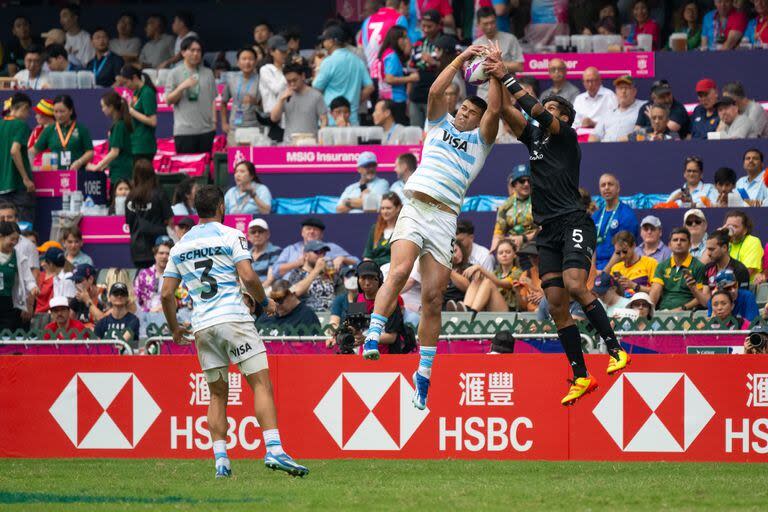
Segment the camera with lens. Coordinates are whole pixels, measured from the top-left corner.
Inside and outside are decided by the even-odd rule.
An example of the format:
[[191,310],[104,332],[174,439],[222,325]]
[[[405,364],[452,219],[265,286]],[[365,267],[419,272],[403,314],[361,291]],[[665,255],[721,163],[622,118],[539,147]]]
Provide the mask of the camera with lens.
[[370,321],[370,315],[367,311],[367,305],[363,302],[349,303],[347,314],[343,322],[339,327],[335,336],[339,354],[351,354],[355,353],[355,334],[363,331],[368,328]]
[[745,339],[745,352],[749,354],[768,354],[768,326],[755,326]]

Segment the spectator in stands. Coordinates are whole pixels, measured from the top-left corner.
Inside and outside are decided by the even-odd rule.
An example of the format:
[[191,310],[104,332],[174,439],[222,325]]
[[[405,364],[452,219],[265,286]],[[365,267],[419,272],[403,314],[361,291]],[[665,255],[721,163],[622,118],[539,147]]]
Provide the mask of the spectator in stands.
[[194,23],[194,17],[192,13],[188,11],[178,11],[175,15],[171,27],[172,31],[176,36],[173,48],[173,55],[168,59],[162,62],[158,65],[158,69],[169,68],[173,66],[184,59],[182,45],[185,40],[189,38],[198,38],[197,33],[193,31]]
[[574,34],[580,32],[585,35],[613,35],[619,33],[619,14],[616,4],[611,0],[599,2],[599,10],[595,12],[593,9],[588,8],[597,2],[590,2],[586,5],[578,5],[585,2],[571,2],[575,9],[572,8],[571,15],[575,17],[580,15],[579,11],[584,11],[581,15],[592,15],[594,22],[585,25],[581,20],[575,21],[571,24],[576,28]]
[[[278,99],[287,87],[286,79],[283,73],[283,68],[286,62],[288,50],[287,43],[283,37],[278,35],[270,37],[267,43],[268,55],[265,61],[266,63],[260,68],[259,75],[259,82],[258,86],[264,112],[271,113],[278,101]],[[280,137],[274,139],[282,141],[282,132],[279,133]],[[282,122],[278,123],[282,126]]]
[[661,37],[659,24],[650,16],[647,0],[635,0],[633,4],[632,14],[633,22],[627,26],[626,33],[622,34],[625,38],[628,44],[634,45],[638,44],[637,36],[640,34],[648,34],[652,36],[653,51],[660,49],[660,41]]
[[715,9],[707,13],[704,17],[702,25],[702,49],[715,50],[731,50],[737,48],[740,43],[747,26],[747,16],[742,12],[735,9],[733,0],[715,0]]
[[53,45],[59,45],[63,48],[66,43],[66,33],[62,29],[58,28],[52,28],[45,32],[40,35],[43,39],[42,47],[46,49],[46,53],[48,53],[48,48]]
[[686,42],[687,50],[696,50],[700,49],[701,45],[702,30],[701,15],[698,2],[691,0],[685,2],[681,12],[681,16],[676,28],[675,32],[681,32],[686,34]]
[[[21,236],[15,248],[20,260],[25,260],[36,280],[40,271],[40,260],[38,251],[35,243],[31,241],[26,237]],[[17,206],[10,202],[0,201],[0,221],[18,224],[20,219]]]
[[169,260],[170,251],[174,244],[170,237],[166,236],[159,236],[156,240],[152,250],[154,257],[154,265],[150,267],[144,268],[138,271],[134,280],[134,287],[137,303],[139,310],[146,312],[158,312],[162,311],[162,307],[160,295],[161,279]]
[[[358,280],[356,272],[356,266],[350,265],[342,268],[339,273],[339,277],[343,280],[344,291],[336,296],[332,302],[328,324],[333,329],[332,333],[334,333],[346,318],[350,303],[355,303],[359,294],[358,284]],[[326,347],[330,348],[335,345],[335,339],[332,337],[326,341]]]
[[46,127],[54,123],[53,105],[53,101],[48,99],[42,99],[32,108],[35,113],[35,120],[37,124],[30,134],[27,144],[28,149],[33,147]]
[[120,283],[124,285],[128,291],[127,307],[128,311],[135,314],[138,310],[137,302],[131,278],[125,269],[113,268],[108,268],[104,277],[104,283],[102,297],[102,301],[109,305],[110,299],[108,293],[109,290],[111,290],[113,285]]
[[[458,39],[453,35],[443,34],[436,39],[435,46],[435,57],[438,62],[438,69],[441,70],[448,66],[459,54],[458,48],[460,48]],[[446,102],[448,106],[448,113],[454,114],[459,107],[461,102],[466,98],[466,84],[461,73],[456,73],[451,83],[446,91]],[[454,95],[450,94],[454,89],[454,85],[457,88]]]
[[509,196],[498,208],[490,251],[494,253],[498,244],[502,239],[510,239],[517,247],[521,247],[535,238],[538,230],[533,221],[531,194],[531,173],[528,165],[517,165],[507,179]]
[[409,178],[415,171],[418,165],[418,161],[414,155],[410,153],[403,153],[397,157],[395,164],[395,172],[398,178],[389,188],[389,191],[398,195],[400,199],[401,203],[405,203],[406,199],[403,188]]
[[463,276],[470,281],[463,303],[471,311],[491,311],[498,312],[517,311],[521,301],[518,294],[519,282],[522,272],[517,263],[515,245],[510,241],[505,239],[498,243],[496,255],[498,262],[497,266],[491,271],[481,264],[471,264],[464,272]]
[[658,310],[689,311],[706,305],[708,298],[704,292],[703,286],[705,281],[704,266],[689,253],[690,243],[690,234],[686,228],[681,227],[673,230],[670,239],[670,248],[672,252],[672,257],[659,263],[652,281],[650,296]]
[[42,67],[43,61],[42,48],[37,45],[30,45],[25,52],[24,59],[24,69],[17,72],[14,76],[18,88],[36,90],[47,89],[51,88],[50,80],[48,73],[44,72]]
[[457,112],[460,105],[465,99],[462,95],[460,86],[455,83],[457,82],[453,82],[448,85],[444,94],[446,105],[448,105],[448,109],[447,111],[451,116],[455,116],[456,112]]
[[266,214],[270,213],[272,205],[272,197],[270,192],[266,185],[262,184],[260,179],[252,162],[244,160],[235,165],[234,176],[235,185],[229,189],[225,195],[225,209],[227,214]]
[[637,99],[637,90],[630,75],[625,75],[613,80],[617,102],[617,106],[606,114],[601,121],[597,123],[595,130],[589,135],[589,141],[615,142],[623,140],[633,132],[636,119],[643,102]]
[[651,289],[651,281],[655,273],[658,263],[655,259],[637,253],[636,240],[632,233],[625,231],[621,231],[612,237],[614,247],[616,263],[610,267],[610,273],[623,293],[628,292],[633,293],[642,292],[649,293]]
[[382,79],[381,70],[380,51],[385,38],[391,28],[398,25],[404,29],[408,27],[408,18],[397,10],[402,0],[388,0],[384,1],[378,0],[372,7],[372,13],[364,19],[357,36],[357,45],[361,50],[372,79]]
[[337,244],[323,241],[323,235],[325,230],[325,224],[319,219],[311,217],[304,220],[301,225],[301,234],[302,240],[284,248],[272,268],[275,279],[281,279],[288,276],[294,270],[304,265],[304,247],[309,241],[316,240],[322,241],[330,250],[327,256],[332,262],[334,269],[338,271],[344,265],[356,264],[359,260]]
[[711,290],[716,289],[715,277],[719,272],[727,269],[732,271],[740,287],[745,288],[749,288],[750,278],[748,269],[740,262],[730,256],[729,249],[729,243],[730,237],[728,231],[723,229],[719,229],[711,233],[706,242],[706,248],[709,262],[705,265],[705,275],[707,284]]
[[[530,23],[525,28],[525,39],[536,48],[552,44],[553,40],[556,35],[567,35],[569,32],[569,10],[574,8],[569,6],[570,2],[563,0],[530,0]],[[523,9],[515,9],[515,11],[519,11]],[[498,0],[492,3],[497,4]]]
[[292,284],[291,291],[314,311],[325,311],[329,310],[335,294],[335,288],[332,276],[333,266],[325,259],[330,249],[328,245],[318,240],[313,240],[304,245],[304,262],[302,266],[291,273],[287,280]]
[[764,48],[768,47],[768,1],[764,0],[753,0],[755,13],[755,17],[748,22],[745,34],[746,39],[757,48]]
[[663,105],[652,105],[648,111],[650,118],[650,130],[643,128],[630,134],[626,139],[632,142],[645,141],[657,141],[680,140],[680,136],[677,132],[671,131],[669,127],[670,115],[669,109]]
[[207,153],[211,151],[216,128],[215,115],[215,100],[217,93],[213,72],[202,64],[203,49],[202,44],[196,36],[183,38],[182,46],[183,63],[169,72],[166,88],[166,101],[174,108],[174,124],[173,131],[176,153]]
[[145,26],[145,33],[147,41],[143,46],[139,55],[139,62],[142,68],[160,68],[164,62],[168,61],[174,57],[174,46],[175,40],[173,36],[165,33],[167,26],[167,19],[161,14],[151,14],[147,19]]
[[78,320],[72,317],[73,313],[70,307],[70,300],[65,297],[53,297],[50,302],[49,313],[50,311],[51,322],[44,326],[44,330],[43,339],[48,340],[55,336],[57,340],[87,338],[89,337],[84,324]]
[[393,26],[388,31],[381,46],[379,54],[380,68],[378,83],[379,89],[379,98],[390,101],[389,109],[396,123],[407,126],[410,122],[407,115],[407,87],[418,82],[419,78],[418,72],[407,74],[406,68],[412,49],[406,30],[399,26]]
[[707,139],[709,132],[713,132],[717,130],[719,123],[719,119],[716,106],[718,99],[718,92],[715,80],[707,78],[698,81],[695,88],[698,98],[699,103],[691,114],[691,139]]
[[331,101],[329,107],[331,118],[328,124],[338,127],[350,127],[351,107],[349,102],[344,96],[339,96]]
[[128,310],[128,301],[129,295],[128,288],[124,283],[118,282],[111,286],[109,290],[109,300],[111,307],[108,314],[101,319],[95,324],[94,333],[97,338],[102,339],[122,339],[127,342],[138,340],[140,329],[140,323],[138,317]]
[[702,207],[711,207],[715,205],[717,201],[717,189],[711,184],[702,182],[703,170],[703,163],[702,159],[696,156],[692,156],[685,159],[685,166],[683,175],[685,182],[681,188],[671,193],[667,200],[668,204],[673,202],[679,207],[689,207],[693,206]]
[[708,238],[707,231],[708,226],[705,214],[701,209],[695,208],[687,210],[683,219],[685,227],[689,230],[691,237],[691,241],[690,254],[705,264],[708,263],[708,254],[706,250],[706,242]]
[[153,162],[157,149],[156,130],[158,120],[157,115],[157,90],[150,77],[133,66],[128,65],[122,68],[120,74],[123,84],[134,93],[127,109],[132,121],[132,130],[130,134],[131,147],[134,162],[142,158]]
[[109,42],[109,51],[127,61],[136,62],[141,50],[141,42],[139,38],[134,35],[134,33],[137,22],[136,16],[132,13],[128,12],[124,12],[119,16],[116,26],[117,38],[113,39]]
[[406,144],[404,128],[406,127],[396,121],[393,110],[396,106],[391,99],[381,99],[376,103],[373,114],[373,120],[375,125],[383,128],[384,132],[384,138],[382,142],[383,145],[401,145]]
[[613,318],[619,316],[617,310],[627,308],[629,299],[619,293],[623,290],[618,282],[611,274],[605,273],[598,273],[595,277],[592,290],[597,296],[604,307],[609,318]]
[[52,152],[58,153],[58,170],[77,170],[87,165],[93,158],[93,145],[90,133],[86,126],[78,121],[73,101],[69,95],[61,95],[54,98],[54,117],[56,122],[45,129],[36,143],[29,151],[30,161],[38,153],[48,149]]
[[641,222],[641,237],[643,241],[635,250],[638,255],[642,255],[654,258],[659,263],[671,257],[672,255],[671,250],[666,246],[662,240],[662,225],[660,219],[655,216],[650,215],[643,218]]
[[72,277],[76,287],[76,296],[70,300],[69,306],[72,311],[73,318],[81,322],[90,328],[105,315],[105,311],[108,306],[102,299],[102,295],[96,282],[97,273],[94,267],[88,264],[80,264],[73,270]]
[[300,27],[293,25],[283,29],[280,34],[286,39],[289,49],[289,55],[288,62],[297,64],[304,63],[304,59],[300,56],[301,46],[301,39],[302,35]]
[[716,207],[741,206],[746,206],[739,193],[734,191],[736,187],[737,178],[736,173],[733,169],[726,167],[721,167],[715,172],[714,179],[717,196]]
[[749,328],[750,322],[736,313],[735,308],[736,304],[731,294],[724,290],[717,290],[713,293],[709,306],[709,316],[710,318],[709,325],[702,323],[701,328],[707,327],[711,329],[745,330]]
[[764,158],[761,150],[755,148],[751,148],[744,152],[743,161],[743,168],[746,174],[736,181],[736,191],[748,206],[761,206],[768,198],[768,189],[765,183]]
[[194,198],[198,188],[197,183],[193,178],[185,177],[177,184],[174,191],[172,209],[173,215],[179,216],[197,215],[196,211],[194,207]]
[[248,241],[252,244],[251,253],[253,262],[252,265],[254,271],[262,282],[262,286],[266,289],[271,285],[274,280],[272,271],[272,267],[277,261],[281,251],[281,248],[273,244],[270,240],[270,231],[268,223],[264,219],[258,218],[250,221],[248,225]]
[[730,82],[723,85],[723,96],[732,98],[735,100],[739,110],[739,114],[746,116],[753,123],[756,128],[758,137],[768,137],[768,115],[760,103],[747,97],[743,85],[739,82]]
[[677,132],[681,139],[685,139],[690,131],[690,120],[685,106],[673,97],[672,88],[667,80],[658,80],[652,84],[651,91],[651,101],[645,103],[641,108],[636,121],[636,130],[644,128],[648,131],[651,127],[651,107],[655,105],[665,106],[669,112],[669,116],[668,127],[670,131]]
[[35,309],[35,313],[47,313],[49,308],[49,302],[52,297],[57,296],[63,296],[69,298],[76,296],[76,289],[71,279],[70,279],[73,266],[66,260],[64,252],[60,247],[52,246],[45,251],[42,259],[45,272],[40,273],[38,279],[38,284],[39,292]]
[[8,75],[12,76],[18,73],[20,69],[28,68],[25,61],[26,53],[28,53],[30,48],[37,47],[42,47],[43,42],[40,37],[32,34],[30,21],[26,16],[20,15],[16,15],[13,20],[12,25],[12,38],[3,45]]
[[[409,34],[419,37],[424,34],[423,28],[419,23],[430,10],[434,10],[438,12],[442,20],[443,25],[452,33],[456,30],[456,20],[453,11],[453,7],[451,2],[447,0],[416,0],[410,1],[401,0],[399,8],[402,13],[404,8],[408,12]],[[508,30],[509,25],[507,20],[506,26]],[[467,37],[470,37],[468,32]],[[411,38],[416,40],[416,37]]]
[[723,96],[716,105],[720,121],[717,130],[720,139],[733,139],[756,138],[759,134],[757,128],[750,118],[746,115],[739,113],[739,108],[734,98],[729,96]]
[[[487,46],[492,42],[500,47],[504,66],[508,73],[514,73],[522,71],[524,61],[522,48],[516,36],[506,32],[500,32],[498,28],[496,13],[492,7],[485,6],[478,9],[476,14],[478,26],[482,30],[482,35],[474,40],[472,44]],[[477,93],[481,98],[486,99],[488,94],[488,83],[484,83],[478,87]]]
[[72,226],[64,230],[62,234],[61,241],[62,246],[64,247],[66,260],[71,263],[73,267],[83,264],[93,265],[93,261],[91,257],[82,251],[83,241],[82,233],[78,227]]
[[712,299],[707,303],[708,313],[711,317],[713,312],[718,307],[718,302],[715,298],[715,294],[724,292],[728,295],[732,303],[732,315],[746,320],[752,322],[759,318],[759,310],[754,293],[747,288],[740,287],[733,271],[727,268],[718,272],[714,279],[715,286],[713,290]]
[[273,35],[273,30],[271,25],[267,21],[262,19],[256,23],[253,30],[254,46],[258,46],[262,51],[264,56],[268,54],[268,41]]
[[123,179],[115,182],[111,182],[110,203],[108,210],[109,215],[125,215],[125,207],[128,195],[129,195],[132,189],[131,181]]
[[468,262],[470,266],[477,265],[482,266],[487,272],[492,272],[494,268],[494,258],[490,253],[489,249],[475,242],[475,226],[469,219],[461,219],[457,221],[456,244],[461,245],[464,251],[468,256]]
[[359,124],[358,111],[361,102],[366,101],[374,91],[374,87],[365,65],[358,57],[344,46],[345,34],[342,28],[338,26],[329,26],[320,37],[323,47],[330,55],[322,61],[312,86],[323,92],[325,101],[333,112],[332,101],[341,95],[349,101],[351,113],[349,122],[353,125]]
[[436,48],[436,43],[442,31],[441,18],[440,12],[435,9],[429,9],[422,12],[419,24],[423,36],[414,43],[411,58],[411,67],[417,70],[419,79],[416,83],[411,85],[409,95],[409,116],[412,126],[423,126],[426,119],[427,96],[429,88],[436,78],[439,70],[439,62],[434,55]]
[[389,191],[389,183],[377,175],[377,158],[373,152],[365,151],[358,156],[357,169],[360,176],[359,180],[347,186],[340,196],[336,209],[337,213],[360,213],[364,211],[377,211],[383,195]]
[[46,60],[49,72],[78,71],[80,68],[68,60],[68,53],[63,45],[53,44],[45,48]]
[[[220,111],[222,131],[228,134],[227,142],[230,147],[236,145],[235,132],[237,128],[255,127],[260,125],[257,115],[259,97],[259,77],[256,70],[257,58],[256,52],[250,47],[244,47],[237,52],[237,64],[240,72],[227,75],[222,93],[222,106]],[[227,116],[230,99],[233,107]]]
[[566,79],[567,69],[565,62],[561,59],[557,58],[553,58],[549,60],[548,67],[549,76],[552,82],[552,86],[541,93],[541,98],[545,99],[552,96],[558,95],[565,98],[570,102],[574,102],[576,97],[580,94],[580,90],[574,85]]
[[615,252],[612,240],[614,235],[620,231],[629,231],[633,236],[637,236],[639,229],[635,212],[626,204],[620,200],[620,182],[613,174],[605,173],[600,177],[599,184],[600,194],[604,202],[603,206],[593,214],[592,218],[595,223],[597,232],[597,244],[595,252],[596,259],[595,263],[597,270],[603,270]]
[[[23,311],[27,312],[26,307],[31,306],[33,298],[22,292],[28,287],[35,288],[34,280],[28,265],[23,266],[19,264],[19,254],[14,250],[20,238],[20,231],[17,224],[3,221],[0,224],[0,330],[6,329],[15,330],[21,326],[21,310],[16,308],[23,304]],[[31,317],[27,314],[27,320]]]
[[27,142],[30,136],[30,131],[27,124],[31,107],[31,99],[23,93],[16,93],[11,99],[10,110],[6,116],[0,120],[0,200],[14,204],[21,211],[23,220],[30,221],[34,219],[34,199],[35,186],[32,178],[30,162],[31,158],[28,154]]
[[760,239],[751,234],[753,227],[752,219],[742,210],[732,210],[727,213],[725,219],[725,223],[722,229],[727,229],[731,237],[730,242],[730,256],[744,264],[748,269],[751,283],[758,283],[763,281],[762,272],[762,261],[764,250]]
[[104,115],[111,120],[112,124],[108,132],[108,141],[109,151],[97,165],[88,164],[89,170],[102,171],[109,169],[109,180],[132,179],[132,170],[134,161],[132,153],[132,140],[133,124],[127,103],[116,91],[109,91],[101,97],[101,108]]
[[292,286],[288,281],[280,279],[273,284],[269,297],[277,303],[277,313],[271,317],[263,313],[256,321],[257,327],[263,332],[270,334],[275,334],[283,332],[302,332],[306,334],[319,333],[321,325],[318,318],[314,311],[297,297],[291,290]]
[[604,121],[610,112],[614,110],[617,106],[617,98],[613,91],[611,91],[603,86],[598,68],[593,67],[588,67],[584,72],[583,76],[584,92],[575,97],[573,104],[576,114],[574,125],[575,128],[594,128],[600,121]]
[[174,240],[177,242],[182,239],[185,234],[191,230],[191,228],[195,226],[195,221],[191,217],[187,216],[176,222],[173,229],[175,235]]
[[453,252],[451,273],[447,288],[443,296],[443,304],[442,311],[467,311],[466,307],[463,302],[470,282],[463,274],[469,267],[467,256],[460,245],[455,244]]
[[402,205],[400,198],[396,193],[390,191],[383,195],[376,223],[371,227],[364,251],[363,256],[364,260],[373,260],[377,265],[381,266],[390,263],[390,246],[389,242],[394,230]]
[[294,134],[310,134],[317,139],[318,127],[325,127],[328,123],[327,109],[322,94],[317,90],[307,85],[304,65],[291,63],[286,65],[283,71],[287,83],[287,87],[280,96],[271,113],[271,120],[276,123],[283,119],[285,126],[283,142],[291,144]]
[[626,307],[638,311],[638,318],[636,322],[636,325],[639,330],[643,330],[648,326],[647,321],[652,320],[655,312],[655,307],[648,293],[643,292],[639,292],[633,295]]
[[158,180],[151,162],[144,160],[139,160],[134,166],[133,186],[126,203],[126,222],[129,228],[131,241],[130,246],[131,258],[136,268],[146,268],[154,264],[154,256],[152,250],[156,237],[168,234],[168,228],[172,221],[172,213],[171,206]]
[[66,41],[65,48],[68,53],[70,61],[76,66],[83,67],[94,58],[94,49],[91,43],[91,35],[86,31],[81,29],[80,24],[80,7],[75,4],[68,4],[59,10],[61,28],[66,32]]

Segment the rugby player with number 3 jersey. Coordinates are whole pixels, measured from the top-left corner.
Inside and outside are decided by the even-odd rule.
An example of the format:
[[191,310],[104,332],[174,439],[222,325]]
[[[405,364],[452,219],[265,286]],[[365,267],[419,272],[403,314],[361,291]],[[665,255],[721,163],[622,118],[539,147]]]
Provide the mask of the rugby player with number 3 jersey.
[[201,220],[172,248],[165,272],[161,294],[163,310],[174,341],[179,344],[189,344],[187,327],[179,325],[176,316],[176,290],[182,282],[189,291],[194,305],[191,324],[199,361],[210,390],[210,400],[207,419],[212,441],[217,478],[232,476],[230,462],[226,451],[228,422],[226,412],[228,396],[228,372],[230,363],[236,363],[253,391],[256,417],[262,430],[266,448],[265,465],[271,469],[284,471],[294,476],[305,476],[309,469],[298,464],[282,450],[265,347],[256,329],[251,313],[245,303],[240,281],[257,304],[268,314],[275,314],[276,304],[266,296],[259,279],[252,269],[252,260],[246,239],[242,233],[221,223],[224,216],[224,197],[218,186],[203,186],[197,193],[193,202]]
[[[610,356],[607,374],[614,374],[629,364],[629,357],[619,344],[604,308],[595,295],[586,286],[596,244],[595,225],[581,204],[578,187],[581,155],[576,132],[571,126],[576,113],[571,103],[560,95],[544,98],[543,105],[527,93],[512,74],[507,74],[504,67],[494,62],[486,65],[486,70],[502,82],[508,91],[503,93],[502,117],[510,126],[514,134],[529,150],[532,176],[532,198],[534,221],[542,228],[536,239],[539,256],[539,272],[551,315],[557,326],[558,334],[573,371],[574,378],[567,394],[562,400],[562,405],[571,405],[581,397],[597,388],[597,380],[588,374],[582,350],[580,333],[569,311],[570,299],[578,301],[590,323],[605,342]],[[513,106],[509,94],[513,96],[522,108],[539,126],[528,121],[518,109]]]
[[476,96],[469,97],[462,103],[454,118],[449,113],[444,94],[456,72],[461,70],[464,63],[476,55],[488,52],[488,61],[501,61],[499,48],[473,45],[469,47],[442,71],[430,87],[427,104],[427,133],[423,147],[421,163],[403,187],[407,200],[398,218],[391,240],[391,264],[387,278],[376,297],[375,304],[362,355],[368,359],[379,359],[378,342],[383,328],[397,303],[397,298],[409,277],[415,261],[419,260],[421,276],[422,300],[421,320],[419,324],[420,363],[413,376],[415,391],[413,402],[418,409],[425,409],[438,336],[441,328],[441,305],[451,272],[457,220],[468,187],[479,173],[495,141],[498,130],[502,88],[500,82],[493,77],[490,81],[488,103]]

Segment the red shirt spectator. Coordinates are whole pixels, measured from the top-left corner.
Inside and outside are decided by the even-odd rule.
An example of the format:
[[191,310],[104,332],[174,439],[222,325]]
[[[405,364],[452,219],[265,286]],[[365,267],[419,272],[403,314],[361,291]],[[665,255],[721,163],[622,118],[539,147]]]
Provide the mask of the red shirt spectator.
[[71,312],[68,298],[61,296],[57,296],[50,299],[50,313],[53,321],[48,324],[44,327],[45,332],[42,339],[48,340],[52,338],[52,334],[56,334],[56,339],[63,340],[66,336],[70,339],[89,338],[89,333],[82,334],[85,329],[85,325],[77,320],[71,318]]
[[637,44],[637,36],[641,34],[647,34],[652,36],[652,44],[654,50],[658,50],[660,46],[660,29],[658,24],[654,19],[650,17],[647,4],[644,0],[640,0],[635,2],[632,13],[634,20],[630,26],[630,31],[626,36],[627,42],[633,45]]

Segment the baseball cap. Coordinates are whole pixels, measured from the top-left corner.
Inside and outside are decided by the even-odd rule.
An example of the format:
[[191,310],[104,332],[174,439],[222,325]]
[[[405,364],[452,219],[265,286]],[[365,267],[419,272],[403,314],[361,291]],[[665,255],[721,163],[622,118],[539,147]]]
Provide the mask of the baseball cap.
[[88,264],[78,264],[75,268],[72,274],[71,279],[76,283],[82,282],[84,280],[95,275],[96,275],[96,270],[92,265]]
[[266,231],[269,231],[269,227],[267,222],[263,219],[261,218],[258,218],[251,220],[248,225],[248,227],[249,231],[254,228],[259,228]]
[[381,270],[379,266],[373,260],[367,260],[360,263],[357,267],[357,273],[358,277],[370,276],[379,277]]
[[737,104],[734,98],[729,96],[722,96],[715,105],[716,110],[722,106],[732,106]]
[[302,227],[306,226],[310,226],[318,228],[322,230],[325,230],[326,228],[325,224],[319,219],[314,217],[310,217],[310,218],[305,219],[301,224]]
[[696,83],[695,90],[697,93],[706,92],[716,88],[716,82],[709,78],[705,78],[700,80]]
[[174,243],[172,239],[169,236],[165,235],[160,235],[155,239],[154,246],[156,247],[162,245],[167,245],[171,247],[173,247]]
[[345,265],[340,269],[339,274],[342,278],[347,278],[347,277],[356,275],[357,266],[353,265]]
[[361,153],[358,157],[357,162],[357,167],[363,167],[374,164],[377,164],[377,158],[374,152],[366,151]]
[[685,223],[689,217],[694,216],[698,217],[705,221],[706,221],[706,217],[704,213],[701,209],[693,208],[695,209],[689,209],[684,215],[684,216],[683,222]]
[[53,240],[49,240],[38,247],[38,252],[42,253],[46,253],[47,250],[53,247],[64,250],[61,244],[57,241]]
[[595,293],[602,294],[607,292],[611,288],[616,286],[616,283],[612,276],[608,273],[604,272],[597,275],[594,282],[593,290]]
[[508,175],[508,183],[513,183],[522,178],[527,177],[531,178],[531,172],[529,166],[524,164],[520,164],[514,168],[512,172]]
[[180,227],[187,229],[190,229],[195,226],[195,220],[190,217],[184,217],[176,224],[179,228]]
[[109,295],[119,295],[128,296],[128,288],[126,284],[121,282],[115,282],[111,287],[109,291]]
[[340,42],[344,40],[346,36],[345,32],[340,26],[336,25],[332,25],[324,30],[318,39],[321,42],[330,39],[332,39]]
[[59,307],[64,307],[69,308],[69,299],[65,296],[55,296],[50,299],[49,304],[49,311]]
[[280,35],[273,35],[268,39],[267,44],[267,48],[271,50],[277,49],[284,52],[288,52],[288,47],[286,39]]
[[44,254],[43,259],[44,261],[52,263],[59,267],[64,267],[66,260],[63,250],[57,247],[50,247]]
[[439,11],[435,9],[427,9],[422,14],[421,19],[436,23],[441,23],[441,15]]
[[46,99],[41,99],[33,109],[36,113],[43,115],[47,117],[53,117],[53,101]]
[[617,78],[613,81],[614,86],[617,86],[622,84],[627,85],[633,86],[634,82],[631,76],[629,75],[624,75]]
[[717,273],[714,279],[715,284],[717,288],[721,288],[727,286],[732,285],[737,283],[734,272],[730,269],[727,268],[722,270]]
[[641,222],[641,227],[645,225],[650,225],[658,229],[662,227],[662,223],[658,217],[651,215],[647,215],[649,216],[644,217]]
[[658,80],[653,83],[651,87],[651,93],[656,95],[668,93],[672,92],[671,86],[667,80],[661,79],[663,80]]
[[304,252],[318,252],[323,250],[330,251],[330,247],[322,241],[316,240],[311,240],[305,244],[304,248]]

